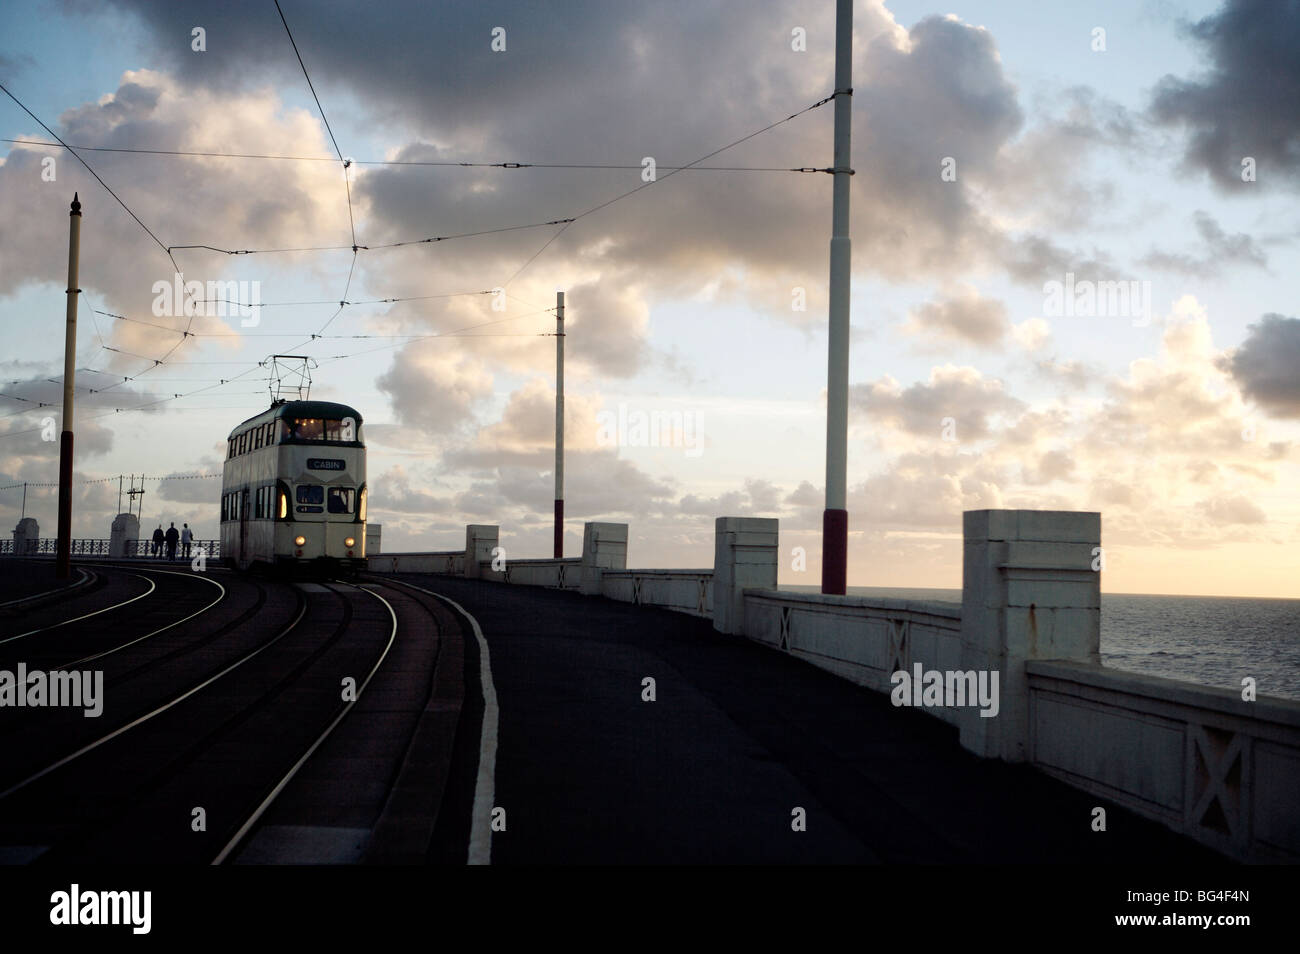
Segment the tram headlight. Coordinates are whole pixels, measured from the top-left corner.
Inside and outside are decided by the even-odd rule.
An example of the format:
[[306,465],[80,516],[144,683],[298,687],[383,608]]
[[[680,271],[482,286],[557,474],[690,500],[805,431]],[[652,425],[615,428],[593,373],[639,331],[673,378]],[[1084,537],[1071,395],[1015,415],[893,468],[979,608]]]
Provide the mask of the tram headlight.
[[344,541],[345,546],[350,548],[355,546],[355,539],[352,537],[347,537]]
[[301,547],[305,545],[306,539],[304,535],[296,536],[294,541],[296,546]]

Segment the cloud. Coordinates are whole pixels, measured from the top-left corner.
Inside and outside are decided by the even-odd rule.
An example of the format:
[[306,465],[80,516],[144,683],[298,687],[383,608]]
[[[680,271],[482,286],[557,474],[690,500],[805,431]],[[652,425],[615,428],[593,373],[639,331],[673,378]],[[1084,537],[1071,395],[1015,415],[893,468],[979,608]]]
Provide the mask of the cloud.
[[[1215,346],[1204,307],[1187,295],[1164,318],[1160,353],[1131,361],[1125,373],[1107,378],[1075,361],[1043,360],[1042,372],[1058,380],[1097,381],[1105,385],[1102,399],[1058,389],[1055,403],[1030,405],[974,369],[936,365],[927,379],[905,386],[890,378],[853,387],[854,410],[869,422],[871,439],[890,453],[882,467],[850,491],[851,510],[874,527],[921,531],[957,526],[963,508],[1012,507],[1106,511],[1109,540],[1136,545],[1218,546],[1225,541],[1225,526],[1240,540],[1262,539],[1277,527],[1267,519],[1258,493],[1274,491],[1293,453],[1287,440],[1251,440],[1244,433],[1249,411],[1229,369],[1236,360],[1257,371],[1260,384],[1296,366],[1288,344],[1275,340],[1292,333],[1294,320],[1276,317],[1256,328],[1250,345],[1229,357]],[[819,526],[822,503],[818,490],[805,482],[785,497],[784,504],[796,511],[790,526],[810,530]],[[956,407],[956,441],[943,442],[939,421],[949,407]],[[1264,345],[1277,355],[1276,367],[1254,368]]]
[[1199,508],[1212,523],[1219,525],[1265,523],[1266,517],[1265,512],[1249,499],[1241,495],[1213,498],[1200,503]]
[[444,435],[465,431],[473,424],[476,405],[492,393],[492,376],[483,363],[472,356],[447,350],[445,344],[436,340],[409,345],[396,354],[392,366],[374,382],[377,388],[388,395],[395,414],[403,424],[420,429],[428,435]]
[[[436,11],[417,3],[395,3],[361,18],[343,0],[322,0],[309,17],[287,14],[345,153],[357,130],[384,130],[388,155],[407,160],[623,164],[632,169],[357,167],[353,194],[364,210],[363,243],[370,244],[551,221],[586,212],[641,184],[639,162],[652,155],[662,168],[654,186],[585,217],[557,236],[560,227],[494,233],[491,237],[367,256],[366,265],[387,285],[415,258],[427,263],[425,285],[484,287],[508,282],[519,298],[542,302],[553,284],[609,290],[586,342],[575,341],[575,356],[613,374],[630,374],[644,361],[637,324],[654,297],[695,294],[736,269],[722,284],[758,305],[795,324],[809,319],[789,309],[790,287],[805,286],[814,312],[824,283],[826,224],[816,176],[688,171],[668,177],[667,167],[697,158],[827,95],[833,66],[833,10],[822,5],[764,0],[683,8],[577,0],[560,8],[491,1]],[[853,177],[853,227],[857,268],[896,278],[943,275],[968,264],[995,264],[1009,241],[985,206],[987,189],[1011,188],[1024,174],[1008,157],[1026,121],[991,32],[951,16],[929,16],[904,30],[880,0],[863,0],[855,15],[854,136],[872,150]],[[257,4],[228,4],[209,13],[208,35],[228,37],[221,55],[195,56],[171,38],[188,34],[192,14],[155,0],[115,0],[152,38],[160,60],[184,84],[232,98],[256,82],[300,90],[304,82],[279,23]],[[809,143],[830,143],[830,104],[718,156],[717,164],[803,167],[817,164]],[[1122,124],[1107,103],[1075,90],[1064,107],[1075,141],[1102,128],[1113,138]],[[787,21],[807,27],[808,52],[792,53]],[[958,162],[957,182],[941,182],[938,165],[948,155]],[[490,30],[500,24],[507,29],[507,52],[492,53]],[[1065,162],[1080,149],[1058,149]]]
[[903,388],[889,376],[869,384],[852,385],[850,389],[850,409],[874,426],[894,427],[913,435],[932,436],[937,440],[942,432],[944,418],[954,418],[958,440],[977,440],[990,434],[990,418],[999,414],[1014,414],[1024,409],[1024,404],[1006,394],[1002,382],[985,378],[974,368],[946,365],[933,367],[928,382],[919,382]]
[[1050,325],[1042,318],[1035,317],[1015,325],[1011,329],[1011,336],[1025,351],[1038,351],[1046,345],[1051,335]]
[[[1300,115],[1295,104],[1300,98],[1300,8],[1295,3],[1270,0],[1227,0],[1217,12],[1186,26],[1186,34],[1203,48],[1212,65],[1206,73],[1193,80],[1166,75],[1155,87],[1148,112],[1156,123],[1185,128],[1190,135],[1183,155],[1184,166],[1204,171],[1219,188],[1243,190],[1280,182],[1300,186]],[[1258,162],[1258,184],[1242,182],[1242,159],[1248,155]]]
[[214,507],[220,499],[222,478],[209,478],[191,476],[196,473],[222,473],[223,461],[213,457],[205,457],[200,459],[195,470],[177,471],[169,474],[157,483],[157,492],[159,499],[182,503],[206,504]]
[[[499,420],[478,429],[469,441],[446,449],[442,459],[445,466],[454,469],[528,465],[549,469],[553,467],[555,442],[555,392],[553,386],[541,379],[535,378],[509,395]],[[581,394],[565,394],[565,454],[597,448],[599,397]]]
[[1037,361],[1034,367],[1039,374],[1049,380],[1066,385],[1075,390],[1081,389],[1089,385],[1094,377],[1100,377],[1099,373],[1089,367],[1077,359],[1068,359],[1060,362],[1054,357]]
[[1227,265],[1245,265],[1266,269],[1268,262],[1267,255],[1251,236],[1243,233],[1228,235],[1211,215],[1198,209],[1193,215],[1193,223],[1203,242],[1204,252],[1199,255],[1168,253],[1154,249],[1140,260],[1140,264],[1186,275],[1216,275]]
[[987,348],[1000,344],[1010,328],[1005,305],[999,300],[981,297],[976,289],[968,285],[962,285],[946,298],[926,302],[910,311],[908,320],[903,327],[904,333],[921,338],[930,346],[941,345],[946,342],[960,342]]
[[1259,402],[1266,411],[1278,417],[1300,418],[1300,319],[1269,312],[1258,322],[1249,326],[1247,337],[1240,347],[1222,361],[1245,395]]
[[754,516],[772,516],[781,509],[781,492],[779,487],[765,479],[751,478],[745,480],[743,491],[731,491],[715,497],[701,497],[691,493],[683,496],[677,505],[682,513],[713,517],[721,515]]

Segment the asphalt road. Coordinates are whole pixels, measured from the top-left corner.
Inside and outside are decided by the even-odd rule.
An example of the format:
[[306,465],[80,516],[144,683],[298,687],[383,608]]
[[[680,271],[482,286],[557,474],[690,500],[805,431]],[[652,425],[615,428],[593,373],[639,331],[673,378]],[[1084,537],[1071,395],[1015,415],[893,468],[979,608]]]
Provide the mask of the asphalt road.
[[[408,574],[400,577],[456,600],[479,621],[487,642],[500,712],[493,807],[504,810],[505,830],[492,834],[491,863],[1062,863],[1215,862],[1221,858],[1159,826],[1042,775],[1030,767],[981,760],[959,748],[956,730],[923,713],[894,708],[888,699],[767,647],[714,633],[710,620],[541,588]],[[462,730],[482,724],[462,718],[450,796],[464,795],[477,741]],[[481,697],[476,652],[466,652],[467,695]],[[1107,832],[1092,831],[1092,808],[1099,803],[1107,809]],[[645,678],[655,679],[655,701],[643,701]],[[801,808],[807,830],[793,830]]]

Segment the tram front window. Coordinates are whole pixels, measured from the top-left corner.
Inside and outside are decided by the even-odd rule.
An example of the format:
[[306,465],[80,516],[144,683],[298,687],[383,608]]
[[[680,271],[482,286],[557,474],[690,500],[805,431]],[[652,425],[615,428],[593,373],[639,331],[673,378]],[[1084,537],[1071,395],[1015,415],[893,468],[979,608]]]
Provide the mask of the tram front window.
[[319,441],[324,439],[324,422],[320,419],[312,419],[296,418],[289,423],[289,433],[290,439],[298,440]]
[[334,514],[349,514],[353,513],[355,494],[354,488],[329,488],[328,499],[328,512]]
[[324,495],[324,488],[320,485],[299,485],[297,488],[297,501],[299,504],[318,505],[323,503]]

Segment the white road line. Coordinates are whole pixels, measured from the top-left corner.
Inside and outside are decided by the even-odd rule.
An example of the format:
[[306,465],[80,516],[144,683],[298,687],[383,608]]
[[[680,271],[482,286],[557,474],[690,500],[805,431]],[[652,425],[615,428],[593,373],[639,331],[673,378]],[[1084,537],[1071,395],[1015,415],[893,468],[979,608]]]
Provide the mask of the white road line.
[[471,820],[471,829],[467,862],[471,865],[491,865],[491,816],[495,794],[495,762],[498,739],[499,712],[497,696],[492,678],[488,646],[480,626],[476,619],[458,603],[450,598],[404,581],[395,581],[436,598],[453,607],[471,624],[480,652],[480,682],[484,702],[478,770]]

